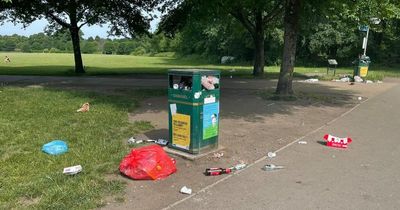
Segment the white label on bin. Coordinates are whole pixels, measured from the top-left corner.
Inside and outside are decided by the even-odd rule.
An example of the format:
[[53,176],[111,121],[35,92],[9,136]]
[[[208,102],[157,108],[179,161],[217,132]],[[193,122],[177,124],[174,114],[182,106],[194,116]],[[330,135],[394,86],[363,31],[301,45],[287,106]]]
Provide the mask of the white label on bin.
[[170,104],[170,107],[171,115],[175,115],[177,112],[177,108],[176,104]]
[[213,96],[208,97],[204,98],[204,104],[215,103],[216,102],[216,98]]
[[194,95],[195,100],[196,99],[200,98],[200,97],[202,93],[203,92],[196,92]]

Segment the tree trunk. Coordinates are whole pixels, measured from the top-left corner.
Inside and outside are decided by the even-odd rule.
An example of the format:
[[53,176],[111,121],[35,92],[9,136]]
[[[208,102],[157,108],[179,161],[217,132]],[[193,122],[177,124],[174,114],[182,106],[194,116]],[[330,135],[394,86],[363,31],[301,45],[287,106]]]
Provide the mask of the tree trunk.
[[264,73],[265,58],[264,57],[264,32],[263,21],[261,12],[257,12],[256,16],[255,25],[255,34],[253,34],[254,46],[255,46],[254,57],[253,75],[256,76],[262,76]]
[[282,61],[279,78],[276,91],[276,94],[283,95],[289,95],[293,94],[292,83],[294,67],[295,62],[296,48],[297,38],[299,27],[299,23],[301,0],[286,0],[285,5],[284,30],[285,30],[284,35],[284,45]]
[[80,44],[79,29],[77,25],[77,21],[72,18],[71,19],[71,27],[69,28],[71,36],[73,46],[75,65],[75,73],[80,74],[85,73],[84,66],[83,68],[83,63],[81,53]]

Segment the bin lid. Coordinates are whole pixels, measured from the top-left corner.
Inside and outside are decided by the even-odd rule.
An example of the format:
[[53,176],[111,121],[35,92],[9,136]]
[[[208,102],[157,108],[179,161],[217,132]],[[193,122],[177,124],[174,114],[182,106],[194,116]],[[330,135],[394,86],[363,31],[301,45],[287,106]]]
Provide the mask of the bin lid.
[[187,75],[219,75],[221,71],[217,70],[199,69],[169,69],[168,72],[168,74],[172,74]]

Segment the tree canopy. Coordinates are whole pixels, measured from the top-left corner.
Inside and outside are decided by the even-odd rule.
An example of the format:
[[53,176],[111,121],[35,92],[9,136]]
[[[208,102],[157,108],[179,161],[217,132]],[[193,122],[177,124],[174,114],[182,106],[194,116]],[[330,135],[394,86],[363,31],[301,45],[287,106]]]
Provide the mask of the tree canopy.
[[245,29],[251,37],[254,51],[253,68],[253,75],[258,76],[262,75],[264,72],[265,56],[265,50],[264,46],[265,38],[265,30],[269,24],[281,15],[283,8],[282,1],[272,1],[250,0],[236,1],[222,0],[210,1],[188,0],[184,0],[173,10],[168,14],[163,17],[160,26],[160,30],[164,31],[168,34],[172,34],[183,27],[188,23],[188,19],[195,17],[196,21],[200,22],[206,20],[207,23],[213,22],[217,19],[223,19],[225,20],[228,15],[234,18],[239,25]]

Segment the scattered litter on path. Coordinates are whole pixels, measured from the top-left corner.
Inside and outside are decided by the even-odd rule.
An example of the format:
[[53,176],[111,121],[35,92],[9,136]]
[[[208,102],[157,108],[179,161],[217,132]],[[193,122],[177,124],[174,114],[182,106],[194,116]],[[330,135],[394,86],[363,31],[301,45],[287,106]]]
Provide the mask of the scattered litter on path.
[[224,153],[222,152],[218,153],[214,153],[213,156],[215,158],[222,158],[224,155]]
[[374,83],[374,82],[370,80],[366,80],[365,82],[366,84],[370,84]]
[[78,165],[69,167],[63,169],[63,174],[70,175],[74,175],[82,171],[82,167],[81,165]]
[[358,100],[361,101],[362,99],[362,97],[358,97]]
[[276,153],[272,152],[268,152],[267,156],[270,158],[272,158],[276,157]]
[[190,194],[188,195],[192,194],[192,189],[189,188],[185,186],[183,186],[180,190],[181,193],[186,194]]
[[378,80],[377,83],[379,84],[383,83],[383,81]]
[[175,160],[169,157],[161,146],[157,145],[149,145],[137,149],[133,149],[128,155],[124,157],[120,164],[119,168],[120,172],[133,179],[140,180],[157,180],[165,178],[177,171],[175,164]]
[[345,148],[349,147],[348,146],[348,143],[351,143],[352,141],[352,139],[348,137],[342,138],[334,136],[329,134],[325,134],[324,137],[324,138],[327,142],[326,145],[330,147]]
[[232,170],[242,170],[243,169],[248,165],[244,163],[241,163],[236,165],[230,168],[234,169]]
[[354,76],[354,82],[360,83],[364,81],[363,80],[360,76]]
[[166,140],[164,139],[159,139],[155,140],[155,143],[162,146],[166,146],[170,143]]
[[215,176],[224,174],[228,174],[234,171],[242,170],[242,169],[246,168],[247,164],[243,163],[239,163],[241,164],[238,164],[229,168],[207,168],[205,172],[205,175],[208,176]]
[[314,83],[319,82],[319,80],[314,78],[309,78],[311,79],[307,79],[303,81],[310,83]]
[[307,143],[307,141],[299,141],[298,144],[306,145]]
[[53,141],[52,141],[43,145],[42,150],[44,152],[51,155],[57,155],[62,154],[68,151],[68,147],[66,143],[64,141],[60,140],[55,140]]
[[230,168],[207,168],[205,172],[205,175],[208,176],[215,176],[224,174],[228,174],[232,172],[232,169]]
[[269,164],[265,165],[262,169],[265,171],[271,171],[279,169],[283,169],[284,167],[285,166],[281,166],[272,164]]
[[78,109],[77,112],[88,112],[90,108],[90,106],[88,102],[84,103],[81,107],[81,108]]

